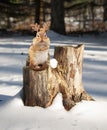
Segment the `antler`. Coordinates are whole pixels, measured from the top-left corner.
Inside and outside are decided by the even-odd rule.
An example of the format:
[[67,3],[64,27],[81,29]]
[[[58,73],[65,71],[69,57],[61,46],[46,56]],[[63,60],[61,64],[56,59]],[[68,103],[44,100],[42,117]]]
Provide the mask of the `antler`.
[[30,25],[32,29],[32,30],[37,31],[40,29],[40,24],[39,26],[36,22],[36,24],[30,24]]
[[43,24],[43,29],[44,27],[45,31],[48,31],[50,26],[50,21],[47,22]]

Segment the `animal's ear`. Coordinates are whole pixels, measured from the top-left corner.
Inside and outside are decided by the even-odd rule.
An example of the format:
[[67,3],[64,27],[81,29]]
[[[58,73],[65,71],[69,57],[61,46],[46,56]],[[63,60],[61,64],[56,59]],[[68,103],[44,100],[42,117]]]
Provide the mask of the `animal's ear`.
[[49,20],[47,23],[46,21],[43,25],[44,30],[45,28],[45,31],[48,31],[50,27],[51,22]]
[[40,24],[39,26],[36,22],[36,24],[30,24],[30,27],[33,29],[31,30],[38,31],[40,28]]

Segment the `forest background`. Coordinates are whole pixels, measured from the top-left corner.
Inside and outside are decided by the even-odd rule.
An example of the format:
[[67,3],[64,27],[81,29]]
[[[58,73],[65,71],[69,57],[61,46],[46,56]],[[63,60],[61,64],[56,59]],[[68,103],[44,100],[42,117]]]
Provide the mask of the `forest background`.
[[84,35],[82,34],[86,33],[99,34],[100,32],[104,32],[107,31],[107,5],[107,1],[105,0],[0,0],[0,35],[7,35],[18,34],[25,35],[32,34],[31,29],[29,26],[32,23],[40,23],[40,24],[45,21],[51,21],[51,30],[52,30],[61,34]]

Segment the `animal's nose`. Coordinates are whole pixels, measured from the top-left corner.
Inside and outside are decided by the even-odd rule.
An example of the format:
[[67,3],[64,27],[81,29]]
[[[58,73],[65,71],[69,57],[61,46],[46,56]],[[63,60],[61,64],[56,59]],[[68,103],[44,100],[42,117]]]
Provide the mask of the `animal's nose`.
[[41,42],[43,42],[43,39],[41,39]]
[[41,42],[43,42],[43,36],[41,36]]

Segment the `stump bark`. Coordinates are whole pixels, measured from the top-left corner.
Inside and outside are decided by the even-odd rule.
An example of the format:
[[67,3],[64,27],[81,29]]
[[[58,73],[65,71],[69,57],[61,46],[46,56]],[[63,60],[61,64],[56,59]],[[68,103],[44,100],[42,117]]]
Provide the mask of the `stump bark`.
[[89,95],[87,93],[84,89],[82,81],[82,71],[83,59],[84,45],[79,45],[75,46],[59,46],[55,47],[54,59],[55,58],[56,58],[58,62],[58,65],[56,69],[52,69],[49,65],[47,69],[39,71],[35,71],[29,68],[29,66],[25,66],[23,69],[23,80],[24,104],[28,106],[36,106],[47,107],[51,105],[55,97],[59,92],[62,93],[63,100],[63,104],[66,110],[70,110],[75,104],[75,103],[80,101],[83,100],[93,100],[93,98]]

